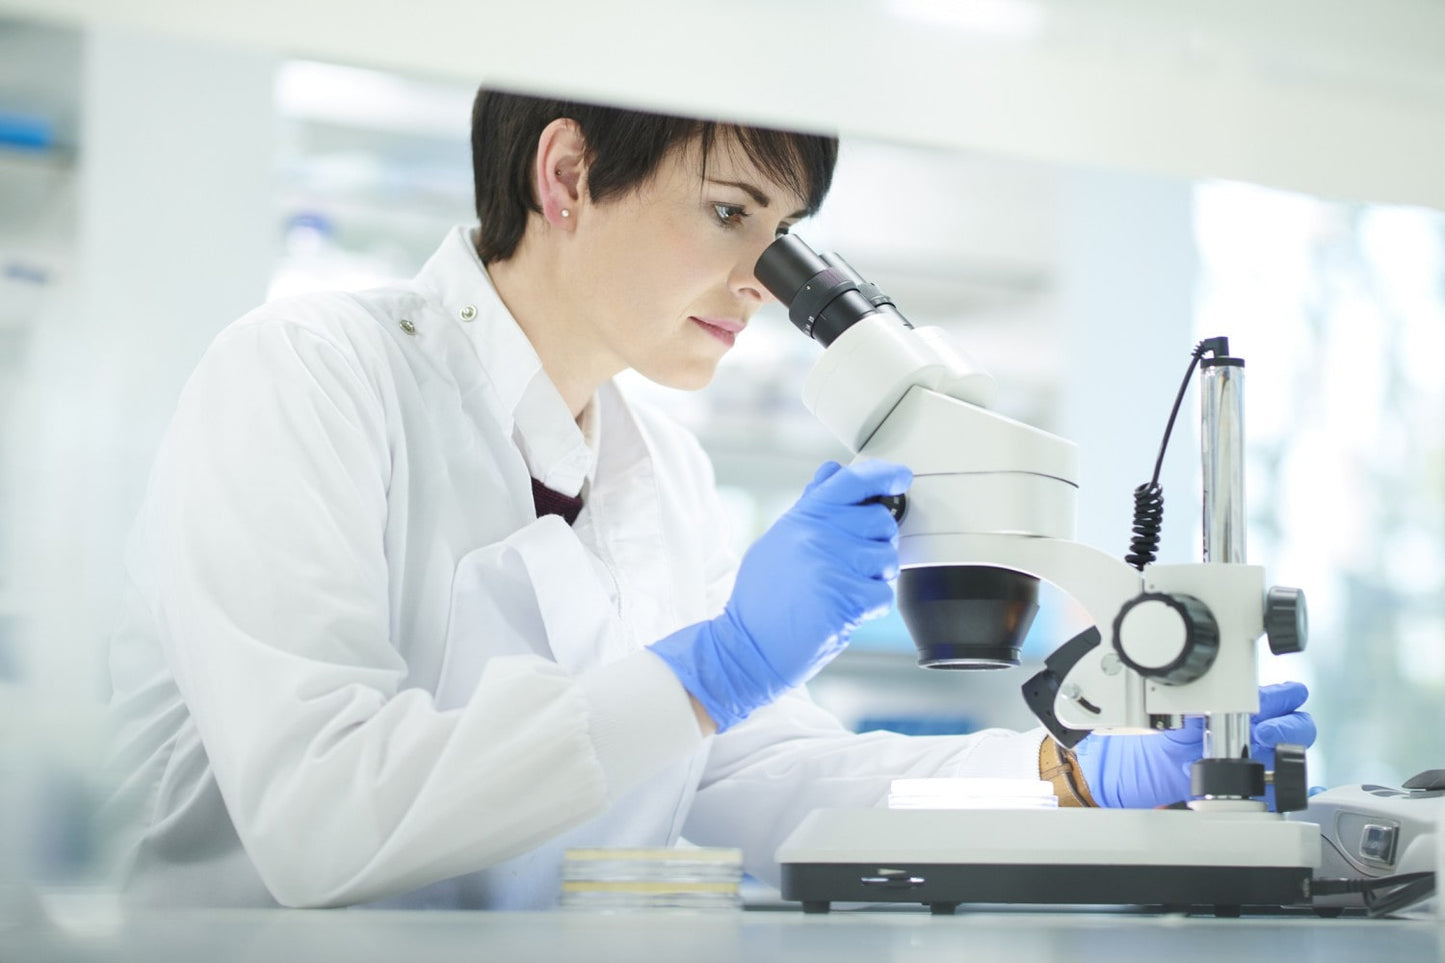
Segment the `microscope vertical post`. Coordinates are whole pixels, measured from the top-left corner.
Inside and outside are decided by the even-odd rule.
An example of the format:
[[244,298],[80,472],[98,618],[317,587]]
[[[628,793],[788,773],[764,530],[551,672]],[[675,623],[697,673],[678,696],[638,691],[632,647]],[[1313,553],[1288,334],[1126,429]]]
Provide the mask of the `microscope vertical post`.
[[[1203,496],[1203,562],[1245,564],[1246,560],[1246,517],[1244,475],[1243,359],[1225,356],[1228,349],[1201,361],[1202,408],[1201,413]],[[1204,753],[1206,757],[1238,759],[1247,756],[1250,744],[1250,716],[1245,713],[1222,713],[1205,717]]]

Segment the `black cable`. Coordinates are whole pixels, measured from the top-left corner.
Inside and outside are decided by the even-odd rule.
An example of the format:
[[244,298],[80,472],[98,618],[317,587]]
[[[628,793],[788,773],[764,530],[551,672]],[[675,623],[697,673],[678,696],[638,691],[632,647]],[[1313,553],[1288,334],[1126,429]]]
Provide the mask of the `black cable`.
[[1203,340],[1196,345],[1191,354],[1191,360],[1172,407],[1163,436],[1151,481],[1134,489],[1134,510],[1130,551],[1125,557],[1127,563],[1140,570],[1156,559],[1162,526],[1163,508],[1163,494],[1159,479],[1168,443],[1186,392],[1198,363],[1205,352],[1213,351],[1218,356],[1228,352],[1227,338],[1217,337]]
[[1403,910],[1434,895],[1436,888],[1435,872],[1425,871],[1374,878],[1319,878],[1312,880],[1312,892],[1314,896],[1346,895],[1361,894],[1368,915],[1372,917],[1386,916]]
[[1432,871],[1399,875],[1385,878],[1393,881],[1391,886],[1367,889],[1363,894],[1367,911],[1370,916],[1383,916],[1401,911],[1435,894],[1435,875]]

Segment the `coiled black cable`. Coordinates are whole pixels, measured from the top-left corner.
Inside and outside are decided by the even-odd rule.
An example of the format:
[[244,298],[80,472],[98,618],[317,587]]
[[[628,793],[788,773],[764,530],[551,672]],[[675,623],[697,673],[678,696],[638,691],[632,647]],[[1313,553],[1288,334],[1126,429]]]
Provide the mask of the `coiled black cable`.
[[1216,337],[1200,341],[1192,351],[1191,360],[1173,405],[1163,436],[1151,481],[1134,489],[1134,510],[1130,551],[1125,557],[1126,562],[1139,570],[1156,560],[1163,518],[1163,493],[1159,481],[1164,455],[1185,394],[1200,359],[1206,352],[1213,351],[1217,357],[1228,354],[1228,338]]
[[1133,536],[1130,541],[1130,552],[1124,557],[1127,563],[1140,570],[1156,559],[1160,538],[1164,505],[1162,488],[1155,480],[1134,488]]

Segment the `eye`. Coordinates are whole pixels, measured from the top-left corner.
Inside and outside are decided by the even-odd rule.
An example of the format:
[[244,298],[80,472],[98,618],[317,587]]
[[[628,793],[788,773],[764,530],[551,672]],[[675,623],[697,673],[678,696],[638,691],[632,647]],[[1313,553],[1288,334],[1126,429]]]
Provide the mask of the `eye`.
[[780,237],[789,233],[793,224],[785,223],[779,225],[775,232],[775,237]]
[[731,228],[740,226],[749,215],[744,206],[722,203],[713,204],[713,209],[720,223],[725,227]]

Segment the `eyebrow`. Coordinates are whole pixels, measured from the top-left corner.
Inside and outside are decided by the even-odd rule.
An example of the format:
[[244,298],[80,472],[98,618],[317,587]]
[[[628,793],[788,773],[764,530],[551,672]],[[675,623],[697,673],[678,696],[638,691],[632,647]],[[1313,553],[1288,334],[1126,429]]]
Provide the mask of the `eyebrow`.
[[[748,183],[736,181],[732,181],[709,177],[707,181],[722,186],[734,187],[743,191],[749,195],[759,207],[766,208],[770,206],[771,200],[768,196],[756,187]],[[808,215],[806,209],[800,209],[786,218],[802,218]]]

